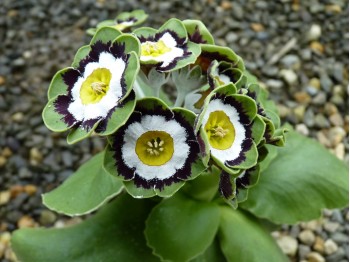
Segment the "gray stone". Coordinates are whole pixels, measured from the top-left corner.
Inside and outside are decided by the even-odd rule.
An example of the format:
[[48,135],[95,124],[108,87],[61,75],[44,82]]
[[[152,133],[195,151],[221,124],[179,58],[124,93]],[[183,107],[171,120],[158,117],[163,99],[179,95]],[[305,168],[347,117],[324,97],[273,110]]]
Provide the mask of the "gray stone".
[[228,43],[232,43],[236,42],[239,37],[236,33],[232,32],[230,32],[226,34],[225,38]]
[[327,256],[327,262],[338,262],[343,258],[345,257],[345,252],[343,248],[341,247],[339,247],[336,252],[331,255]]
[[270,80],[266,81],[266,84],[269,88],[274,89],[278,89],[276,90],[283,88],[284,84],[282,81],[275,79],[268,79]]
[[300,58],[296,55],[288,55],[284,56],[281,60],[281,62],[284,66],[288,67],[291,67],[296,68],[293,66],[299,67],[300,65]]
[[307,254],[311,252],[311,248],[310,247],[306,245],[300,244],[298,248],[298,253],[299,259],[305,259],[307,255]]
[[328,93],[330,92],[333,85],[333,82],[332,81],[326,73],[324,73],[326,72],[322,73],[320,77],[321,85],[322,89],[326,92]]
[[336,232],[331,235],[331,239],[335,241],[335,242],[339,244],[346,243],[350,240],[349,239],[348,236],[340,232]]
[[316,105],[321,105],[325,104],[325,103],[327,99],[326,94],[324,92],[320,92],[312,99],[312,103]]
[[315,125],[320,128],[326,128],[330,127],[330,125],[328,119],[322,114],[317,114],[315,117]]

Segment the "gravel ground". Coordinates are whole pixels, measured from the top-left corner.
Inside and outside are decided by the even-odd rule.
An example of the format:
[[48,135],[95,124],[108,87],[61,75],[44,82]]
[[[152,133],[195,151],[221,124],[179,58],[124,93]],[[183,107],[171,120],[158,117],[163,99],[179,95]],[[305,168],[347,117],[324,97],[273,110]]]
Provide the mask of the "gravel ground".
[[[72,147],[66,145],[65,134],[56,134],[47,130],[41,119],[41,112],[46,102],[46,94],[49,83],[54,73],[61,68],[69,66],[77,49],[89,40],[84,31],[99,21],[113,17],[119,12],[142,8],[151,16],[146,24],[157,27],[171,17],[200,19],[205,23],[221,45],[229,46],[245,59],[247,68],[253,72],[270,91],[272,97],[278,104],[282,120],[290,122],[301,133],[316,139],[342,160],[348,162],[348,117],[349,39],[348,0],[319,0],[301,1],[297,0],[255,1],[238,0],[234,1],[205,0],[195,1],[170,1],[132,0],[126,1],[80,0],[51,1],[47,0],[1,0],[0,7],[0,261],[16,261],[8,244],[12,231],[19,227],[52,226],[60,227],[80,222],[79,218],[71,219],[54,214],[41,204],[40,194],[56,187],[93,154],[103,149],[104,141],[96,138],[86,140]],[[348,261],[348,209],[342,210],[324,210],[324,217],[319,220],[292,226],[284,226],[281,231],[272,232],[278,243],[293,261]]]

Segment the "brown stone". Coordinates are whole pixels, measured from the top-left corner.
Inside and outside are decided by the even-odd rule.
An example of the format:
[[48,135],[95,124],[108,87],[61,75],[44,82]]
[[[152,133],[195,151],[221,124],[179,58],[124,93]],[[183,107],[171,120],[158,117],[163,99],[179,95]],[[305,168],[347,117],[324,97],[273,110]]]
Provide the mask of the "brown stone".
[[24,191],[24,190],[23,186],[19,185],[14,185],[10,188],[11,198],[14,198],[18,196],[16,195],[18,195]]
[[313,41],[312,43],[311,41],[310,48],[313,50],[317,52],[322,53],[324,52],[324,47],[321,43],[317,41]]
[[316,237],[313,247],[314,250],[320,253],[323,253],[324,251],[324,239],[320,238],[322,237],[317,236]]
[[6,147],[2,150],[1,154],[2,156],[7,158],[11,156],[12,156],[13,153],[10,148]]
[[24,186],[24,190],[27,194],[31,196],[32,196],[33,194],[34,196],[37,191],[37,187],[35,185],[29,184]]
[[265,30],[265,29],[263,25],[259,23],[251,23],[251,28],[256,32],[261,32]]
[[296,92],[294,95],[295,100],[299,103],[304,104],[309,104],[311,100],[311,98],[309,94],[303,91],[298,91],[300,92]]
[[221,4],[222,9],[227,10],[231,9],[232,7],[232,3],[229,1],[222,1]]
[[1,76],[0,77],[0,85],[1,85],[5,84],[6,80],[5,81],[5,77]]
[[33,218],[28,215],[26,215],[22,216],[18,221],[17,224],[18,228],[24,228],[35,227],[36,225],[36,224]]
[[334,4],[330,4],[332,5],[326,5],[325,9],[330,12],[337,13],[341,13],[342,9],[341,6]]

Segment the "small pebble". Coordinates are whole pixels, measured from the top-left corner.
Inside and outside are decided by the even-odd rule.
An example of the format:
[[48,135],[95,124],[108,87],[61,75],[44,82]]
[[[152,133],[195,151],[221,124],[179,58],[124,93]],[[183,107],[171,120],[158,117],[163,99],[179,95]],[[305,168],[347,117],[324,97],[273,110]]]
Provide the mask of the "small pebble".
[[308,136],[309,134],[309,130],[305,124],[297,124],[295,128],[297,132],[305,136]]
[[318,236],[316,236],[315,241],[313,245],[313,249],[318,252],[320,253],[324,253],[324,239],[322,237]]
[[316,252],[310,252],[307,256],[308,262],[324,262],[326,261],[324,257],[320,254]]
[[11,195],[10,191],[1,191],[0,194],[0,206],[8,203],[11,197]]
[[49,225],[55,222],[57,218],[56,214],[49,210],[43,210],[40,215],[39,221],[40,223],[41,224],[45,226]]
[[298,79],[298,77],[294,71],[289,69],[282,69],[280,72],[280,74],[285,81],[290,85],[293,85],[297,83]]
[[338,245],[331,239],[327,239],[324,244],[324,250],[327,255],[330,255],[334,253],[338,250]]
[[329,118],[329,119],[332,125],[337,126],[344,126],[344,121],[342,117],[339,113],[336,113],[332,114]]
[[282,249],[283,253],[287,255],[294,256],[297,252],[298,247],[298,243],[297,240],[291,237],[286,235],[287,236],[282,236],[279,238],[277,238],[277,243],[280,247]]
[[302,231],[301,231],[298,237],[302,243],[310,246],[315,242],[315,237],[314,233],[310,230],[304,230]]
[[332,233],[336,231],[339,227],[339,223],[329,221],[325,221],[324,225],[323,226],[325,230]]
[[310,29],[307,36],[308,38],[308,40],[315,40],[319,39],[322,33],[322,30],[320,25],[314,24],[313,24]]
[[25,216],[22,216],[19,220],[17,224],[18,228],[22,228],[35,227],[36,224],[33,218],[27,215],[23,215]]

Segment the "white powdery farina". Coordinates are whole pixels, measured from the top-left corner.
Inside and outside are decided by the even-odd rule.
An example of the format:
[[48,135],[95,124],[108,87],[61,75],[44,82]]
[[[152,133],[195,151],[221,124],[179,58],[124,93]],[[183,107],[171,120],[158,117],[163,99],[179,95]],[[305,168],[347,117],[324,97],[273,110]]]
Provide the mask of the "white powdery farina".
[[[183,167],[188,157],[190,150],[190,146],[186,143],[187,135],[186,129],[179,124],[176,120],[167,121],[164,116],[154,115],[146,115],[142,117],[141,122],[135,122],[128,126],[124,133],[122,149],[122,158],[125,164],[130,168],[135,168],[135,172],[141,177],[147,180],[150,180],[156,178],[162,180],[173,176],[177,171],[179,169]],[[150,166],[143,163],[139,158],[135,151],[137,139],[143,134],[149,131],[163,131],[167,133],[172,137],[174,145],[174,152],[170,160],[161,166]]]
[[147,44],[147,42],[150,43],[156,44],[159,41],[163,41],[166,47],[170,48],[171,50],[165,53],[158,56],[145,56],[141,55],[140,60],[144,62],[153,61],[162,62],[162,63],[161,67],[165,67],[169,65],[170,63],[174,61],[174,59],[178,57],[182,57],[184,53],[184,50],[180,48],[176,47],[177,43],[175,38],[173,38],[171,34],[167,32],[156,42],[154,42],[148,41],[140,45],[142,46]]
[[[99,55],[99,62],[92,62],[86,65],[83,76],[79,77],[77,81],[74,85],[72,89],[72,94],[73,102],[69,105],[68,110],[74,117],[76,120],[80,121],[99,118],[99,117],[104,118],[107,116],[109,111],[118,104],[118,102],[122,95],[122,89],[121,82],[122,76],[126,66],[126,63],[120,58],[115,58],[111,53],[104,52]],[[107,92],[101,100],[97,103],[84,105],[81,100],[80,95],[80,90],[83,83],[86,79],[94,70],[99,68],[105,68],[109,70],[112,76],[109,84],[109,88]]]
[[234,141],[230,148],[223,150],[216,149],[210,146],[211,155],[216,158],[222,162],[233,160],[237,158],[242,150],[242,144],[246,137],[246,132],[244,127],[239,121],[240,117],[238,111],[232,106],[228,104],[224,104],[221,99],[213,99],[209,104],[205,113],[203,117],[202,124],[204,128],[207,123],[210,115],[210,113],[217,111],[222,111],[229,117],[230,121],[234,127],[235,131],[235,136]]

